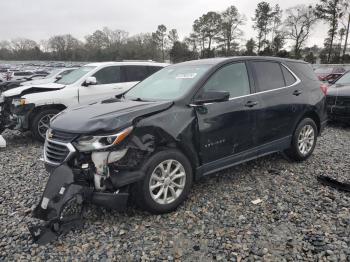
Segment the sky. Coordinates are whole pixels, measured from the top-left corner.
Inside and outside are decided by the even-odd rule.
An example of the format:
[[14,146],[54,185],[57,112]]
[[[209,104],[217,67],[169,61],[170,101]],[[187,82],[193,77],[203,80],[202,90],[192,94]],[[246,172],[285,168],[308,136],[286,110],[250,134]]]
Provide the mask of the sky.
[[[37,41],[48,38],[53,35],[69,33],[81,40],[87,35],[106,26],[112,29],[119,29],[127,31],[131,35],[148,32],[154,32],[159,24],[164,24],[169,29],[176,28],[181,39],[192,31],[193,21],[208,11],[222,11],[231,5],[235,5],[241,13],[247,17],[246,25],[242,27],[244,32],[243,41],[257,36],[252,27],[252,19],[257,3],[262,0],[144,0],[74,0],[0,0],[0,40],[8,40],[20,37],[29,38]],[[319,23],[315,28],[307,44],[310,46],[315,44],[322,46],[328,29],[326,25]],[[315,4],[318,0],[265,0],[272,5],[279,4],[283,9],[300,4]]]

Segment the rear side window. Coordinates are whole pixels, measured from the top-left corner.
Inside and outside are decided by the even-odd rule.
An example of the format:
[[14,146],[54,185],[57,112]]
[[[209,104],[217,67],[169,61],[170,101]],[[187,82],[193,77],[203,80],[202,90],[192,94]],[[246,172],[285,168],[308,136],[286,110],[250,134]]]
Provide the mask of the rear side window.
[[235,63],[223,67],[214,73],[214,74],[207,82],[204,87],[204,91],[225,91],[230,93],[230,98],[232,98],[250,94],[250,89],[249,80],[246,68],[245,63]]
[[260,92],[262,91],[266,91],[275,89],[280,88],[285,86],[284,77],[283,77],[281,68],[279,64],[279,63],[274,62],[260,61],[253,61],[252,64],[256,77],[258,87]]
[[287,62],[288,67],[302,80],[303,80],[306,78],[310,80],[316,81],[320,81],[319,80],[310,64],[305,63],[291,62]]
[[149,74],[146,66],[124,66],[123,68],[125,71],[126,81],[128,82],[141,81],[145,79]]
[[94,74],[94,77],[96,77],[97,83],[98,84],[106,84],[119,83],[121,82],[121,78],[120,67],[118,66],[110,66],[112,67],[107,67],[103,68]]
[[290,86],[294,84],[296,81],[295,77],[294,77],[290,71],[283,66],[281,66],[283,74],[286,84],[286,86]]

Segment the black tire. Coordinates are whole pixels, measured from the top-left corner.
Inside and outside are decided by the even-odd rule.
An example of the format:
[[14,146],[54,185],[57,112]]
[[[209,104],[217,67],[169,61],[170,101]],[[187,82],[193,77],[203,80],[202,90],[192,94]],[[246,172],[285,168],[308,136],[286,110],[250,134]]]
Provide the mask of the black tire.
[[52,116],[57,114],[61,111],[60,110],[52,108],[47,108],[49,109],[44,109],[40,111],[39,111],[32,117],[30,125],[30,129],[34,138],[38,141],[40,142],[44,142],[45,141],[45,137],[44,135],[43,137],[39,131],[39,124],[42,119],[47,116]]
[[[191,188],[193,181],[193,174],[191,165],[189,161],[180,151],[173,149],[165,149],[167,150],[160,151],[156,153],[147,160],[141,169],[145,172],[145,177],[139,182],[134,185],[132,193],[136,205],[140,208],[154,214],[158,214],[167,213],[172,211],[176,209],[187,197]],[[182,191],[176,199],[172,202],[168,204],[162,204],[158,203],[152,198],[150,190],[150,182],[152,174],[160,164],[167,160],[174,160],[182,165],[186,177],[184,186]],[[164,199],[164,192],[163,194],[162,194]]]
[[[312,154],[315,148],[317,141],[318,131],[317,127],[315,123],[312,119],[308,118],[304,118],[304,119],[300,121],[295,130],[293,134],[292,141],[290,148],[285,151],[285,152],[290,159],[298,162],[303,161],[309,158]],[[303,129],[307,127],[308,126],[312,127],[313,131],[313,142],[312,146],[306,153],[302,153],[299,147],[299,138]]]

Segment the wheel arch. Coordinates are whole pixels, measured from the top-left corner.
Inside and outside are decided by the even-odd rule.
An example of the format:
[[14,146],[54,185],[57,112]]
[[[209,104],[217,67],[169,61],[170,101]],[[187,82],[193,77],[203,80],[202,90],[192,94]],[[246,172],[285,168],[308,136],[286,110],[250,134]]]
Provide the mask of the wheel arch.
[[154,143],[153,154],[162,150],[169,149],[176,149],[182,153],[189,161],[191,165],[194,174],[196,169],[199,165],[199,159],[195,150],[194,149],[191,141],[185,141],[174,137],[163,129],[159,127],[153,127],[151,130],[147,128],[140,128],[135,135],[138,139],[138,141],[142,141],[146,140],[142,137],[146,137],[148,135],[154,137]]
[[312,110],[307,110],[302,116],[297,123],[294,129],[295,131],[295,129],[298,125],[303,119],[308,118],[312,119],[315,123],[317,128],[317,133],[320,134],[321,128],[321,121],[319,116],[316,111]]
[[32,122],[33,117],[39,112],[46,109],[56,109],[61,111],[67,108],[65,105],[61,104],[45,104],[47,105],[42,105],[35,107],[32,111],[29,116],[29,121],[28,125],[30,126]]

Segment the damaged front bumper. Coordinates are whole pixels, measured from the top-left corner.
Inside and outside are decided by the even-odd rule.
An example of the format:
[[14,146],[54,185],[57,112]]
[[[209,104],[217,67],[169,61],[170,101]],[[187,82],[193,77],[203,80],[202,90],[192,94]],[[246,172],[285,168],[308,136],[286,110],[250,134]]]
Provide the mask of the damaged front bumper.
[[75,227],[82,225],[82,213],[84,204],[89,203],[108,208],[121,211],[126,208],[129,196],[129,192],[120,192],[119,190],[115,192],[99,192],[94,190],[94,187],[81,184],[75,182],[75,175],[71,169],[66,165],[61,165],[53,170],[50,176],[43,194],[40,200],[40,204],[33,210],[33,217],[46,221],[46,224],[42,225],[29,226],[29,230],[35,242],[39,244],[46,244],[56,239],[61,234],[66,232]]
[[8,103],[1,103],[0,106],[0,133],[6,129],[6,128],[10,129],[19,130],[25,130],[29,129],[29,117],[35,106],[34,104],[31,104],[19,106],[15,106]]

